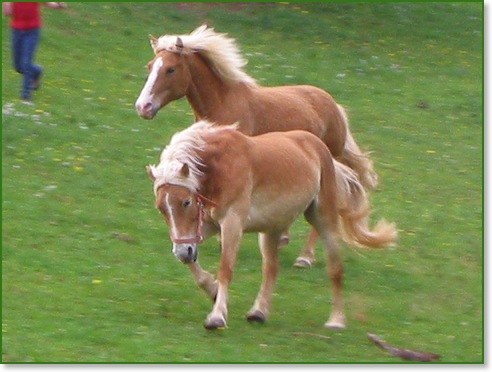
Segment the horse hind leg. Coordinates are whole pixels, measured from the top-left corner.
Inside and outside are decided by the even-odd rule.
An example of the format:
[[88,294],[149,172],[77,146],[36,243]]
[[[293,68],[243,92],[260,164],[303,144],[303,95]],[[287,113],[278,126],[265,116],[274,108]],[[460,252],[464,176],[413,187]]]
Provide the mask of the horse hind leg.
[[286,229],[281,235],[278,242],[278,248],[280,249],[288,245],[290,241],[290,234],[288,229]]
[[272,294],[276,281],[278,270],[278,242],[281,234],[269,234],[259,233],[259,243],[262,256],[262,282],[260,290],[252,307],[246,317],[249,322],[255,322],[264,323],[270,312]]
[[316,245],[319,235],[315,228],[311,228],[311,230],[309,234],[308,239],[303,249],[300,254],[297,258],[294,264],[294,267],[301,268],[311,268],[315,261],[315,251]]
[[327,328],[334,329],[344,329],[346,326],[346,318],[343,311],[342,283],[343,275],[343,263],[339,253],[340,249],[338,243],[336,242],[331,237],[323,240],[326,246],[326,253],[328,265],[328,274],[331,279],[332,284],[333,298],[332,311],[328,321],[323,325]]
[[[343,309],[342,284],[343,276],[343,262],[340,255],[340,247],[338,243],[338,221],[335,208],[326,211],[326,208],[318,209],[316,205],[311,205],[305,215],[308,222],[316,229],[325,247],[328,275],[331,281],[333,297],[332,302],[332,310],[329,319],[324,326],[331,329],[344,329],[346,326],[346,318]],[[325,206],[331,206],[328,202]]]

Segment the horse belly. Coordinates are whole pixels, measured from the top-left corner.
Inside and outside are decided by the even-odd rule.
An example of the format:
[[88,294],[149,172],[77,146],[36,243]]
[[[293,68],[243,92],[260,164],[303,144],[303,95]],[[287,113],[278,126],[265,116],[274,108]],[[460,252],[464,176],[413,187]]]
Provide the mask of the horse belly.
[[254,195],[252,204],[249,211],[244,230],[246,232],[258,232],[281,231],[287,228],[296,220],[298,216],[304,212],[314,199],[316,192],[308,192],[301,195],[281,195],[276,197],[272,195],[266,198],[258,195]]
[[284,133],[270,133],[249,139],[256,144],[251,150],[252,158],[252,166],[255,172],[249,212],[246,227],[250,231],[263,232],[286,229],[294,222],[297,217],[305,211],[319,193],[320,183],[322,158],[329,155],[327,148],[318,138],[304,131],[292,131]]

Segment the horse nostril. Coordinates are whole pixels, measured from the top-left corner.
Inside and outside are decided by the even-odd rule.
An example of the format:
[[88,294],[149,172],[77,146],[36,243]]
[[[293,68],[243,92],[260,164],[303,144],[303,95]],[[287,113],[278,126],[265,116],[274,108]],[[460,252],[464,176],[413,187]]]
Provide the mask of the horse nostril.
[[190,256],[190,258],[193,254],[193,248],[190,246],[188,246],[188,256]]
[[152,110],[153,106],[152,102],[149,102],[145,104],[143,108],[144,109],[142,110],[147,112]]

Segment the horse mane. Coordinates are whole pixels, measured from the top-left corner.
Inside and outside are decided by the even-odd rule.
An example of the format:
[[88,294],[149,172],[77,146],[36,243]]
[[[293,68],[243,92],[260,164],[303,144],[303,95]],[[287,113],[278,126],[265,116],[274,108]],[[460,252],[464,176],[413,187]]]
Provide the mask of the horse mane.
[[[222,79],[256,85],[255,80],[245,72],[244,73],[243,68],[248,62],[242,57],[234,39],[227,37],[227,34],[221,33],[216,33],[213,28],[208,28],[205,24],[186,35],[164,35],[158,38],[157,42],[151,46],[156,54],[160,51],[164,50],[176,53],[200,53]],[[178,37],[182,41],[178,47]]]
[[[208,134],[225,130],[236,129],[238,125],[220,126],[216,126],[212,123],[204,120],[198,122],[183,130],[173,135],[169,143],[163,150],[160,157],[160,161],[158,165],[149,165],[150,170],[155,179],[154,184],[154,193],[157,194],[157,189],[165,184],[179,185],[189,189],[195,193],[199,191],[201,184],[201,179],[203,172],[200,168],[205,167],[198,153],[204,150],[206,146],[206,142],[204,136]],[[188,166],[189,172],[187,176],[183,176],[181,170],[185,164]]]

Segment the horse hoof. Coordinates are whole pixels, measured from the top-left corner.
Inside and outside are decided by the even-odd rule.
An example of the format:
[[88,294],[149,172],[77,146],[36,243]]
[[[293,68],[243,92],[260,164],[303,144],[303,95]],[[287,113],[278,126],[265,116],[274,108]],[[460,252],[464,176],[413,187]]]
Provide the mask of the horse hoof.
[[329,321],[324,324],[324,327],[333,330],[342,330],[346,328],[346,326],[344,322],[336,321]]
[[208,320],[204,323],[204,327],[208,330],[218,330],[225,329],[226,327],[226,323],[224,319],[217,318]]
[[255,310],[247,315],[247,321],[250,322],[264,323],[266,321],[266,317],[265,316],[261,311],[257,310]]
[[294,267],[301,268],[310,268],[312,267],[312,263],[309,259],[302,257],[298,257],[296,260],[295,264],[294,262]]
[[338,311],[334,311],[331,315],[328,321],[325,323],[324,327],[327,328],[334,330],[341,330],[346,328],[346,318],[344,314],[342,312]]

